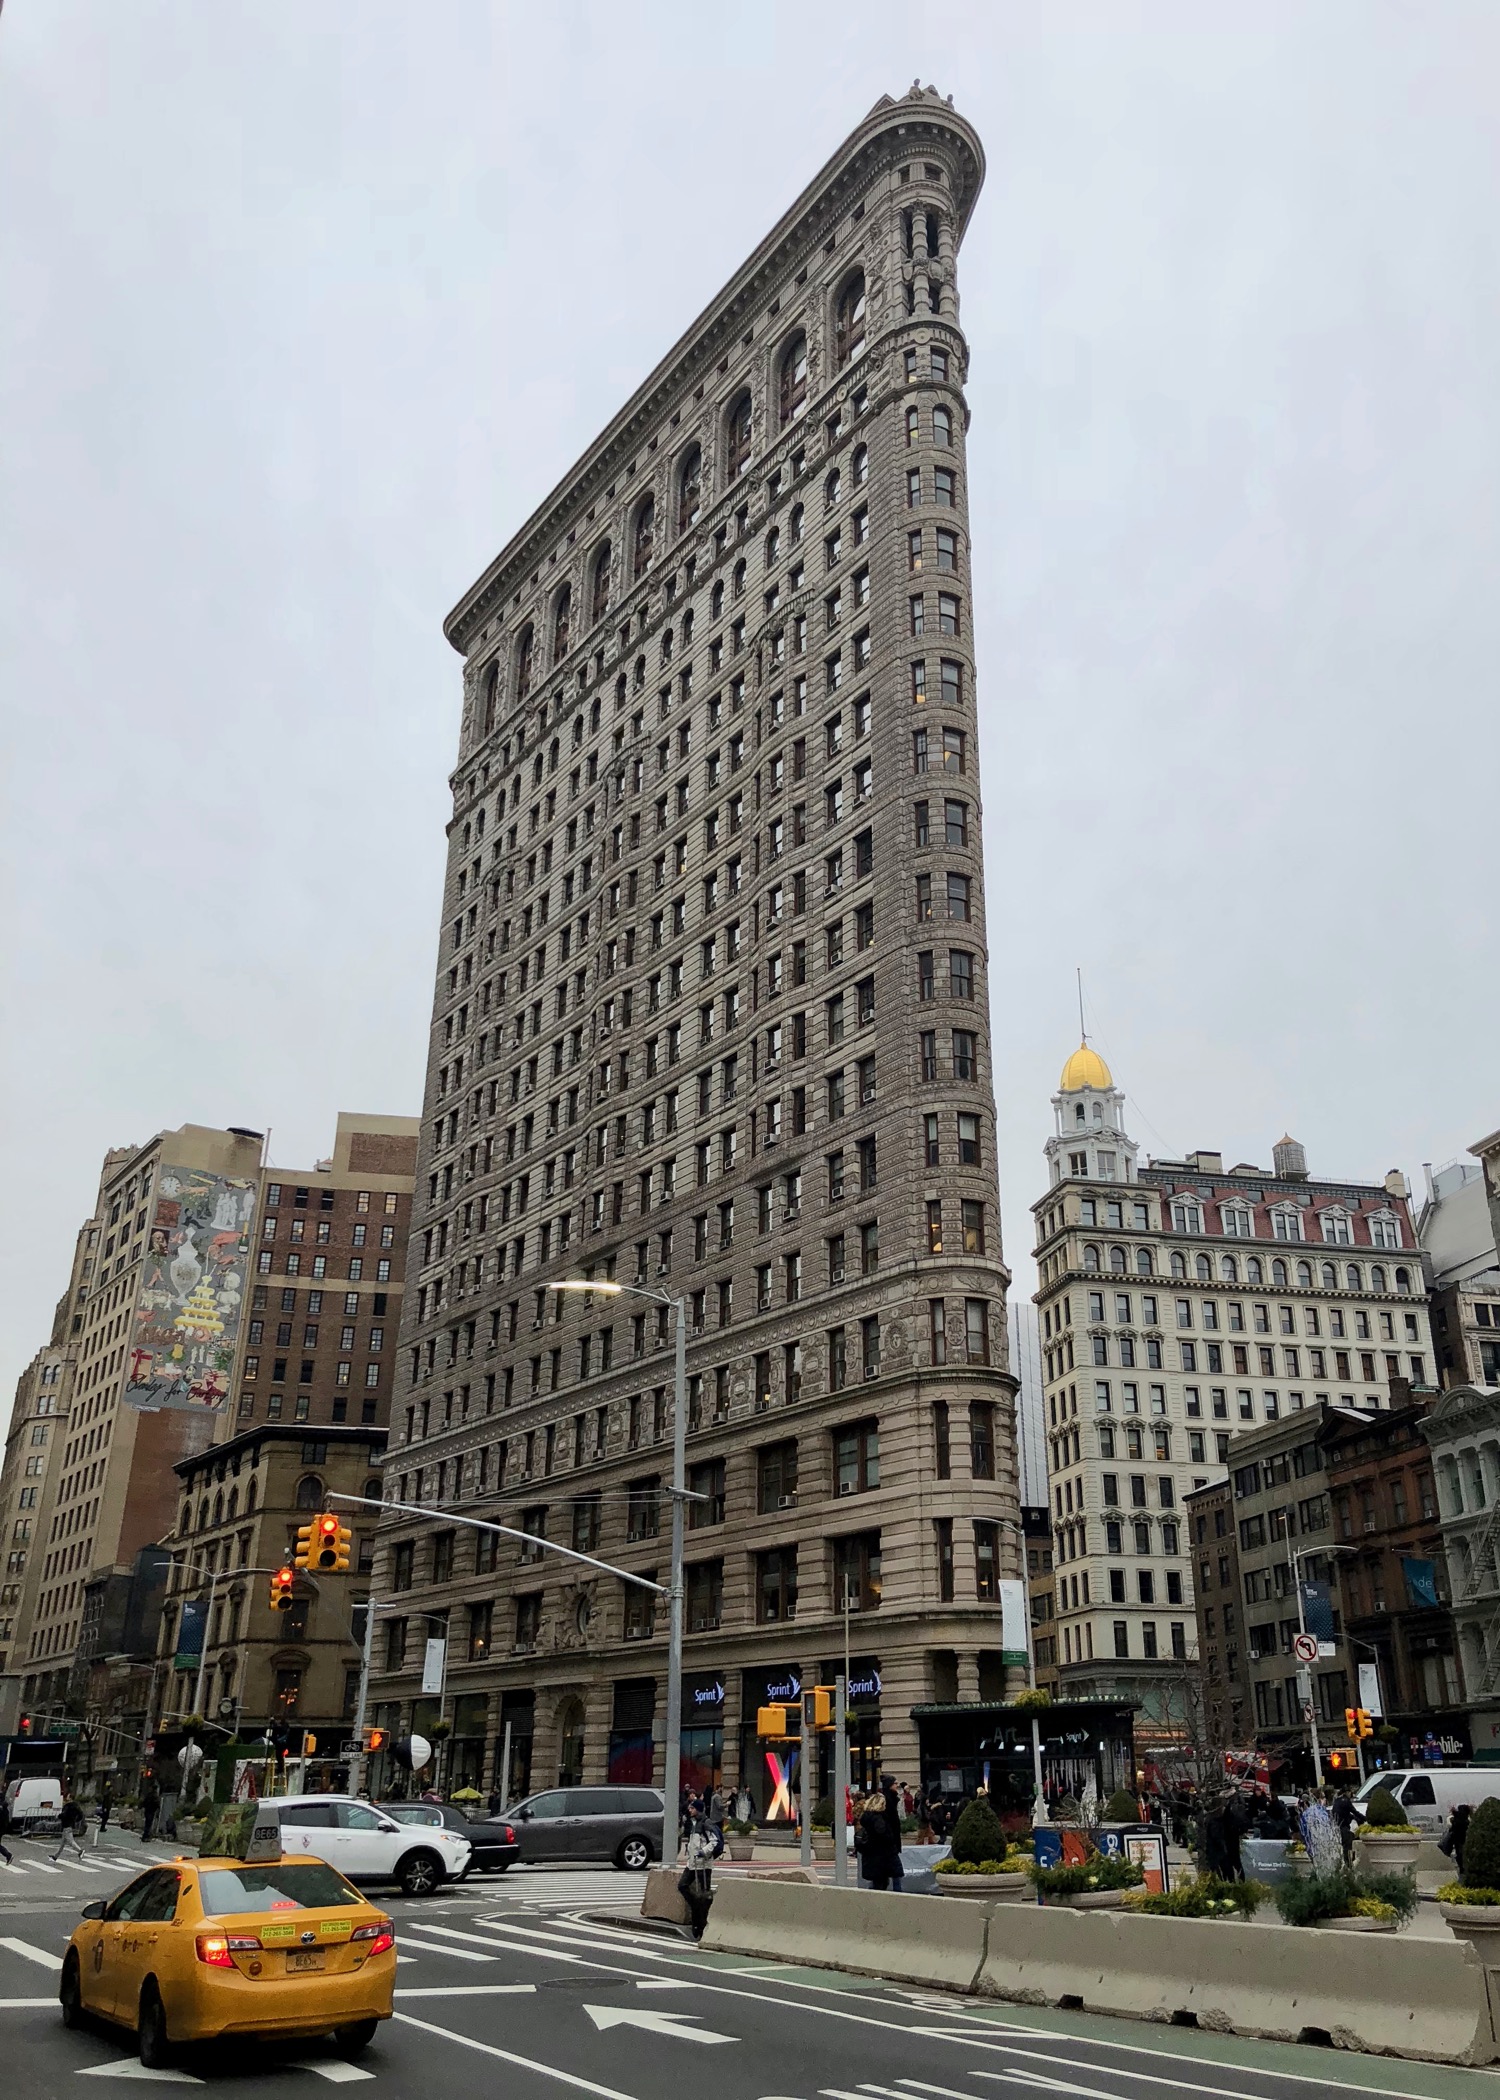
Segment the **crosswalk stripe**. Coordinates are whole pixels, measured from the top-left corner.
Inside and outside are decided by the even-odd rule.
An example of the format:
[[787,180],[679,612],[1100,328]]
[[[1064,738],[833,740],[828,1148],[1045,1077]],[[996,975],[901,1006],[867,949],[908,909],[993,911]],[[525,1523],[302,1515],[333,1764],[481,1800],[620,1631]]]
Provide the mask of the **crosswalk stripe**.
[[437,1954],[474,1962],[489,1962],[499,1959],[499,1955],[474,1951],[467,1948],[451,1947],[424,1940],[413,1939],[409,1933],[402,1933],[401,1943],[404,1947],[415,1949],[419,1952]]
[[59,1971],[62,1967],[62,1957],[20,1938],[14,1937],[0,1937],[0,1946],[39,1965]]

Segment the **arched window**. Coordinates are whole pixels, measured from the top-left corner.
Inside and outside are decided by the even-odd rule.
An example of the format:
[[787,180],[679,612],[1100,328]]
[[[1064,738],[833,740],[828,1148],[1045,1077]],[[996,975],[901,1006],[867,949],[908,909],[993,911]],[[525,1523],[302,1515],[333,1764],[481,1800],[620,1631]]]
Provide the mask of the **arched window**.
[[732,574],[732,596],[737,599],[743,595],[746,589],[747,571],[747,563],[742,559],[735,564]]
[[523,629],[517,645],[516,672],[517,699],[524,699],[532,689],[534,665],[534,629],[529,622]]
[[1222,1281],[1232,1284],[1238,1282],[1238,1269],[1236,1259],[1233,1255],[1227,1255],[1220,1256],[1220,1275]]
[[318,1476],[310,1474],[299,1480],[296,1491],[295,1505],[299,1510],[316,1511],[322,1507],[324,1494],[322,1481]]
[[866,339],[866,288],[864,272],[860,269],[855,271],[846,281],[837,302],[835,326],[835,347],[836,363],[841,366],[847,363],[864,347]]
[[944,447],[952,447],[952,419],[951,412],[946,406],[938,406],[933,408],[933,441],[935,446]]
[[1357,1292],[1363,1288],[1361,1269],[1357,1265],[1350,1263],[1346,1268],[1346,1288]]
[[592,573],[591,612],[592,620],[597,621],[605,615],[608,609],[610,596],[611,545],[607,540],[595,556]]
[[637,580],[645,573],[652,559],[654,546],[654,499],[648,496],[640,506],[636,514],[633,534],[632,555],[632,579]]
[[1126,1251],[1123,1247],[1117,1245],[1110,1248],[1110,1265],[1112,1273],[1125,1274],[1127,1269]]
[[779,560],[780,550],[780,528],[773,526],[767,535],[764,556],[765,566],[769,569]]
[[571,624],[571,589],[566,584],[558,596],[554,612],[552,650],[553,663],[560,661],[568,652]]
[[745,471],[751,459],[753,428],[752,403],[749,393],[745,392],[739,396],[729,412],[726,428],[726,478],[732,482]]
[[1324,1262],[1321,1267],[1321,1284],[1324,1289],[1337,1289],[1337,1268],[1332,1262]]
[[197,1527],[200,1531],[208,1527],[210,1507],[208,1499],[205,1495],[199,1506]]
[[919,410],[914,403],[907,407],[905,414],[905,441],[908,448],[914,447],[919,441],[920,433]]
[[1139,1275],[1150,1276],[1154,1273],[1153,1255],[1151,1249],[1146,1247],[1137,1248],[1136,1261],[1136,1270]]
[[1210,1281],[1212,1277],[1211,1260],[1206,1254],[1199,1254],[1195,1260],[1195,1270],[1198,1280]]
[[1272,1262],[1272,1282],[1274,1287],[1286,1288],[1288,1280],[1288,1274],[1286,1262],[1278,1258]]
[[679,534],[687,532],[701,517],[702,475],[702,456],[700,446],[692,445],[685,457],[679,470],[677,529]]
[[1260,1285],[1263,1280],[1263,1270],[1260,1258],[1252,1255],[1247,1261],[1246,1270],[1247,1282],[1254,1285]]
[[215,1497],[213,1515],[213,1522],[216,1527],[224,1521],[224,1497],[221,1490]]
[[1297,1279],[1299,1288],[1311,1289],[1312,1285],[1312,1267],[1307,1261],[1300,1261],[1297,1266]]
[[1084,1247],[1084,1267],[1085,1273],[1094,1274],[1100,1271],[1100,1251],[1097,1245],[1089,1244]]
[[379,1476],[372,1476],[365,1481],[362,1491],[363,1497],[368,1501],[379,1501],[382,1497],[382,1484]]
[[1407,1295],[1411,1289],[1410,1272],[1404,1267],[1398,1267],[1395,1271],[1395,1283],[1397,1291]]
[[247,1488],[246,1501],[246,1515],[252,1514],[256,1509],[258,1498],[258,1483],[253,1477]]
[[1375,1265],[1371,1271],[1371,1287],[1374,1292],[1383,1293],[1386,1289],[1386,1274],[1382,1265]]
[[861,444],[854,451],[851,463],[852,482],[855,487],[863,486],[867,482],[869,473],[869,451],[866,445]]
[[488,734],[493,728],[496,720],[499,673],[499,661],[492,661],[483,669],[481,691],[481,733]]
[[831,509],[839,503],[841,496],[841,477],[839,469],[835,467],[828,475],[825,482],[825,507]]
[[710,620],[717,620],[722,616],[725,594],[723,578],[716,580],[711,591],[710,598]]
[[780,425],[784,428],[803,414],[807,403],[808,369],[807,341],[805,335],[799,333],[783,352],[779,370],[779,409]]
[[179,1531],[184,1534],[188,1533],[191,1529],[192,1521],[192,1511],[190,1502],[185,1501],[182,1508],[179,1526]]
[[803,506],[799,503],[792,511],[789,522],[789,543],[794,546],[800,543],[803,535],[804,513]]
[[1173,1251],[1170,1257],[1170,1272],[1173,1278],[1185,1279],[1187,1274],[1187,1266],[1185,1258],[1179,1251]]
[[229,1493],[227,1507],[227,1517],[230,1522],[236,1518],[238,1511],[238,1488],[232,1486]]

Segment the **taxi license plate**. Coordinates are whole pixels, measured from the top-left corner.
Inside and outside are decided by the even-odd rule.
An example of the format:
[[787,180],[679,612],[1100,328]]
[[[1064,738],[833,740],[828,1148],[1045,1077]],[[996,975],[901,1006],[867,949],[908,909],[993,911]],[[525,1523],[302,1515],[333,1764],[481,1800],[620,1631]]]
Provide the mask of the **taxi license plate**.
[[288,1951],[286,1961],[288,1973],[319,1971],[323,1969],[325,1958],[321,1951],[310,1951],[306,1952]]

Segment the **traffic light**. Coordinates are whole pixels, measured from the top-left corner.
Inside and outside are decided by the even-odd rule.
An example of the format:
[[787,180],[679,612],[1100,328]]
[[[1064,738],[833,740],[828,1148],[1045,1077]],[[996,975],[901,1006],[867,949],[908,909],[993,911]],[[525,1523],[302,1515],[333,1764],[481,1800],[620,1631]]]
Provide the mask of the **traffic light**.
[[312,1527],[312,1557],[308,1565],[320,1571],[337,1572],[347,1570],[350,1564],[351,1533],[334,1512],[324,1512],[317,1517]]
[[804,1707],[803,1712],[804,1726],[816,1729],[830,1727],[832,1723],[832,1693],[828,1687],[816,1687],[804,1695]]
[[301,1757],[310,1758],[316,1754],[317,1746],[317,1738],[315,1734],[310,1732],[304,1732],[302,1738]]
[[374,1755],[385,1749],[388,1739],[388,1731],[380,1726],[365,1730],[364,1747],[367,1754]]
[[1357,1740],[1360,1733],[1359,1722],[1359,1710],[1351,1707],[1345,1709],[1345,1718],[1346,1734],[1350,1740]]
[[1328,1761],[1332,1770],[1336,1772],[1353,1771],[1356,1767],[1357,1761],[1355,1753],[1351,1750],[1333,1749],[1328,1754]]
[[760,1737],[783,1738],[788,1734],[785,1708],[779,1705],[768,1705],[757,1709],[757,1732]]
[[295,1580],[295,1571],[291,1565],[285,1565],[272,1575],[270,1583],[270,1608],[277,1613],[291,1610]]
[[1364,1709],[1357,1709],[1358,1735],[1361,1739],[1369,1738],[1373,1732],[1373,1718],[1369,1711]]

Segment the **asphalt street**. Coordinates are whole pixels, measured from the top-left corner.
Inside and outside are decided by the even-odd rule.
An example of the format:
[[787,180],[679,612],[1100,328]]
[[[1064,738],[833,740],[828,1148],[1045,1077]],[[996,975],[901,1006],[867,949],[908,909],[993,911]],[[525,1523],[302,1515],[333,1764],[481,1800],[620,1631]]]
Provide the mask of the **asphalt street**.
[[[608,2100],[711,2095],[713,2100],[996,2100],[1024,2090],[1044,2100],[1203,2100],[1317,2100],[1318,2094],[1405,2096],[1418,2100],[1497,2100],[1496,2075],[997,2005],[763,1961],[713,1955],[623,1922],[639,1882],[607,1871],[514,1870],[419,1901],[393,1900],[400,1955],[395,2016],[356,2065],[320,2045],[221,2048],[185,2054],[172,2071],[144,2071],[130,2037],[103,2026],[71,2034],[62,2029],[54,1997],[62,1952],[80,1905],[114,1885],[108,1871],[50,1879],[0,1870],[0,2088],[9,2100],[53,2100],[76,2091],[74,2080],[233,2087],[237,2099],[312,2100],[325,2084],[375,2084],[370,2100],[431,2100],[448,2091],[502,2092],[510,2100],[561,2100],[580,2093]],[[621,1915],[620,1925],[598,1922],[605,1909]]]

